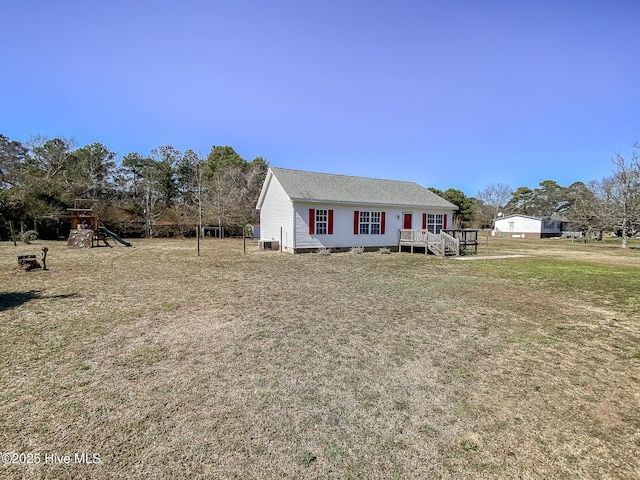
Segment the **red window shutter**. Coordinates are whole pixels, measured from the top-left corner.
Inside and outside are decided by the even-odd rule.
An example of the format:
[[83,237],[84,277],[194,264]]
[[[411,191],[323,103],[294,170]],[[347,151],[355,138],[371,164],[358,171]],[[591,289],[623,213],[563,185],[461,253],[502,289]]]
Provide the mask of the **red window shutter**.
[[424,213],[422,215],[422,229],[426,229],[427,227],[427,215],[428,214]]
[[309,234],[312,235],[314,234],[315,222],[315,209],[311,208],[309,210]]
[[447,229],[447,214],[444,214],[443,219],[443,229]]
[[385,233],[385,211],[381,212],[381,218],[380,233],[384,235]]
[[329,211],[328,209],[328,233],[329,235],[333,234],[333,216],[334,210],[330,209]]
[[354,228],[353,233],[357,235],[358,233],[359,235],[359,211],[354,211]]

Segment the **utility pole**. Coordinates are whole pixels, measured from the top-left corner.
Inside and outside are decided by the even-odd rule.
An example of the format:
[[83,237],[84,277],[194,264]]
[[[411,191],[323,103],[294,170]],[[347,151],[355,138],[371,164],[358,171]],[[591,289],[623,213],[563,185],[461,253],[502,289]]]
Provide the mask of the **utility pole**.
[[202,181],[203,177],[202,166],[202,159],[198,155],[198,163],[196,167],[197,183],[197,190],[198,212],[198,217],[197,240],[197,256],[200,256],[200,240],[202,229]]

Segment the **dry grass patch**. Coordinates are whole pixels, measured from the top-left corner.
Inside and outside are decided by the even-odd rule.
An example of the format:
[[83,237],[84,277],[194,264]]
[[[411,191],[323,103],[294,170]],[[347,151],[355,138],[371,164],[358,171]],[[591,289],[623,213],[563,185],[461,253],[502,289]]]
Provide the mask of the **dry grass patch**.
[[[534,257],[462,263],[424,255],[392,254],[281,255],[275,252],[258,252],[254,244],[245,256],[240,241],[205,240],[200,258],[192,242],[176,240],[141,240],[134,249],[67,250],[62,243],[48,243],[50,272],[13,273],[15,255],[34,246],[0,245],[0,345],[3,351],[0,380],[0,451],[70,453],[84,451],[101,453],[100,465],[64,465],[0,466],[5,478],[633,478],[640,474],[637,399],[640,392],[640,336],[635,307],[621,304],[621,298],[635,298],[637,270],[623,265],[635,261],[634,250],[619,256],[620,266],[551,259],[545,244],[531,244]],[[494,255],[513,247],[494,241],[486,251]],[[614,289],[603,288],[596,280],[602,278],[617,282]]]

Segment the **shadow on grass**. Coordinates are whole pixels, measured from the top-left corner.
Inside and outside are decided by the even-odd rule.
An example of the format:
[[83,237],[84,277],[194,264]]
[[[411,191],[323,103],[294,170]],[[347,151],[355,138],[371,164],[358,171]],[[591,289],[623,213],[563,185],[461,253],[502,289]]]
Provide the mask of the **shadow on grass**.
[[76,293],[55,295],[53,296],[44,296],[40,290],[32,290],[25,292],[0,292],[0,312],[6,310],[18,307],[30,301],[43,298],[52,299],[70,298],[76,296]]

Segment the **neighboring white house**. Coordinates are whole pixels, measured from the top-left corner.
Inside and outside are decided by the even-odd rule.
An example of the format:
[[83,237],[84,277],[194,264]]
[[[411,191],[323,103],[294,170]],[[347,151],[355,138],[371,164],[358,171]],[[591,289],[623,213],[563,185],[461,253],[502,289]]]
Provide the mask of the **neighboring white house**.
[[383,247],[398,248],[400,229],[423,229],[439,235],[441,229],[451,228],[453,213],[457,207],[426,188],[412,182],[368,178],[311,172],[278,168],[269,168],[256,208],[260,211],[260,245],[266,248],[278,248],[292,253],[315,251],[320,248],[343,249],[354,247],[376,248]]
[[548,216],[532,216],[517,214],[496,218],[493,235],[515,238],[538,238],[559,237],[562,233],[562,221]]

